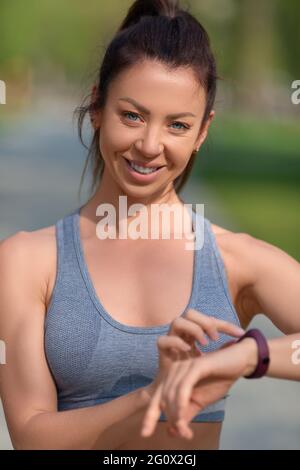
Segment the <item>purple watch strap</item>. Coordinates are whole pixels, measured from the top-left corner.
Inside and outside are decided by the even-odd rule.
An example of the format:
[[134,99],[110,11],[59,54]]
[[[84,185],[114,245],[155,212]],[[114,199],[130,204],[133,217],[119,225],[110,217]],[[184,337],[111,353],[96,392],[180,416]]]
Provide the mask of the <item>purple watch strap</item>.
[[270,361],[269,354],[269,349],[268,344],[266,339],[259,329],[249,329],[243,336],[238,339],[237,343],[245,338],[250,337],[254,338],[257,344],[258,348],[258,361],[257,366],[253,373],[244,377],[249,379],[252,378],[259,378],[265,375],[268,369]]

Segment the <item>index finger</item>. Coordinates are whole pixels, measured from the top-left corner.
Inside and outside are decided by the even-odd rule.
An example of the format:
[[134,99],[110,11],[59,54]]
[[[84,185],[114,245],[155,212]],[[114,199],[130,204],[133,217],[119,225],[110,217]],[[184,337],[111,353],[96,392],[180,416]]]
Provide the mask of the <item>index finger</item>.
[[184,316],[186,319],[196,323],[205,328],[205,324],[213,321],[214,328],[218,331],[228,334],[235,337],[239,337],[244,334],[245,334],[245,330],[233,323],[228,322],[217,318],[194,309],[189,309]]
[[149,405],[146,411],[142,424],[141,436],[146,437],[152,435],[155,429],[161,413],[160,405],[162,394],[162,385],[159,385],[155,392]]
[[218,331],[222,331],[223,333],[227,333],[228,335],[236,337],[240,337],[241,335],[245,334],[245,330],[244,330],[238,326],[232,323],[227,322],[223,320],[217,319],[216,320],[216,324]]

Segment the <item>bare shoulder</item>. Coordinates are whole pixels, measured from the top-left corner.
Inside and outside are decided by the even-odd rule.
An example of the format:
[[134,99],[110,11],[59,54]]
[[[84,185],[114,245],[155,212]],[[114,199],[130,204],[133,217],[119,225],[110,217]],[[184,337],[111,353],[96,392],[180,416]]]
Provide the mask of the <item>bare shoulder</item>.
[[241,323],[244,328],[248,326],[252,319],[256,314],[261,312],[261,308],[256,299],[254,292],[254,287],[257,277],[257,272],[256,261],[258,256],[262,257],[265,250],[276,250],[275,247],[244,232],[234,232],[214,224],[211,224],[218,248],[222,257],[227,276],[230,293]]
[[44,301],[46,301],[50,274],[55,271],[56,253],[55,226],[53,225],[33,231],[20,231],[0,241],[0,270],[4,276],[7,273],[11,274],[11,279],[17,278],[18,273],[25,273],[26,277],[35,288],[38,296]]
[[213,224],[211,224],[217,243],[220,248],[232,254],[234,258],[240,261],[245,261],[247,265],[251,268],[253,273],[258,272],[257,268],[264,263],[273,260],[277,262],[281,260],[288,260],[296,262],[290,255],[275,245],[261,239],[257,238],[250,234],[245,232],[234,232],[223,228]]
[[238,290],[240,291],[254,282],[255,278],[255,274],[253,268],[253,251],[257,245],[261,242],[247,233],[243,232],[234,232],[211,223],[212,228],[217,244],[227,268],[227,273],[233,277],[238,286]]
[[274,253],[284,252],[277,247],[269,243],[255,237],[245,232],[234,232],[225,228],[212,224],[211,226],[216,239],[219,248],[225,252],[232,255],[236,259],[240,259],[238,261],[247,260],[247,266],[249,263],[253,265],[253,260],[255,260],[255,255],[263,255],[263,253],[267,254],[271,252]]
[[[2,257],[7,257],[11,256],[15,258],[19,258],[29,257],[33,255],[37,256],[43,254],[49,243],[51,244],[55,239],[55,226],[53,225],[33,231],[20,231],[0,241],[0,251]],[[13,260],[17,262],[17,259]]]
[[269,318],[277,328],[286,334],[290,334],[299,331],[299,309],[298,305],[300,273],[300,263],[286,252],[277,246],[246,233],[239,234],[220,234],[215,236],[219,247],[222,252],[229,276],[236,291],[235,307],[242,325],[245,329],[254,316],[259,313],[263,314]]
[[211,226],[214,233],[216,235],[224,233],[235,233],[229,230],[212,223],[211,221]]

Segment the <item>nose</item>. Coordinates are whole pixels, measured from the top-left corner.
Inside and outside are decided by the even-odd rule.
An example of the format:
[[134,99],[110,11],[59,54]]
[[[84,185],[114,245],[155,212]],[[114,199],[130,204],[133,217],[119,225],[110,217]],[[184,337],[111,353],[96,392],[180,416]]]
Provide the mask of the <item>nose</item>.
[[159,155],[163,152],[164,147],[160,140],[158,133],[151,132],[147,132],[146,131],[144,137],[136,141],[135,146],[135,147],[139,153],[144,155],[144,157],[153,158],[157,157]]

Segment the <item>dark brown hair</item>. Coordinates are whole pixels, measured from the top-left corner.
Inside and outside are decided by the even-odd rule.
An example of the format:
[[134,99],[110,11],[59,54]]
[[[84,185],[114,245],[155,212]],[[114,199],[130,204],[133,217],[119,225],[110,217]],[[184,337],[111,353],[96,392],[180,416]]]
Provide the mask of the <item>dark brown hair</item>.
[[[144,59],[156,60],[172,69],[180,67],[192,68],[196,78],[206,91],[206,106],[201,125],[201,129],[209,117],[215,101],[217,76],[215,59],[210,47],[210,42],[207,32],[194,16],[189,13],[189,7],[184,11],[177,0],[136,0],[129,9],[126,16],[106,50],[99,72],[96,87],[96,101],[91,100],[91,94],[87,97],[89,101],[87,105],[82,105],[75,110],[75,114],[78,118],[78,127],[79,137],[82,143],[88,150],[88,155],[81,178],[80,189],[90,157],[91,158],[93,179],[91,188],[92,192],[102,178],[104,167],[104,163],[99,146],[99,128],[95,131],[89,148],[85,146],[82,136],[82,131],[84,119],[87,113],[102,109],[105,105],[108,94],[108,88],[113,79],[121,72]],[[174,181],[174,187],[177,193],[182,189],[188,178],[193,166],[196,154],[192,154],[187,166],[183,172]]]

